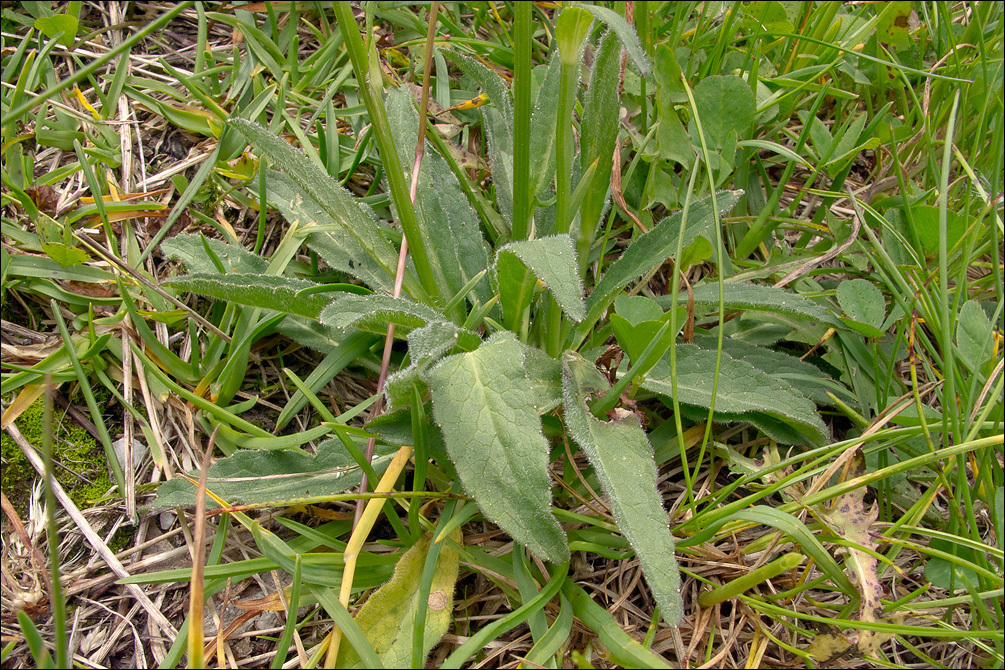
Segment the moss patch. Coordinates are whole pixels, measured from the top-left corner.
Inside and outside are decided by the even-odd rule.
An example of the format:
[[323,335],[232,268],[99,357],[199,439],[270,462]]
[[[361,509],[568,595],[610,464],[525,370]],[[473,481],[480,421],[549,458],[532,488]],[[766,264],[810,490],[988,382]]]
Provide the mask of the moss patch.
[[[110,479],[103,447],[81,427],[70,420],[61,420],[61,414],[57,411],[55,416],[54,455],[56,478],[79,508],[89,507],[106,493],[113,484]],[[32,484],[39,477],[11,437],[5,431],[0,437],[0,455],[2,459],[2,488],[20,515],[25,515]],[[38,399],[14,422],[24,436],[37,449],[41,450],[44,422],[42,400]]]

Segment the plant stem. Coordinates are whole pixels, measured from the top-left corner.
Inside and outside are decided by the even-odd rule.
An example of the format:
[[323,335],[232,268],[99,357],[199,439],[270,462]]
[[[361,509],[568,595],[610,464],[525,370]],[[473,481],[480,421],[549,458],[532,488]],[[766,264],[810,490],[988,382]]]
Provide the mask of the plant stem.
[[572,115],[578,81],[578,61],[568,65],[563,61],[561,66],[559,99],[557,114],[556,140],[557,162],[556,178],[557,194],[555,229],[557,233],[568,233],[571,225],[572,175],[573,149]]
[[515,4],[515,55],[513,89],[514,107],[513,217],[511,235],[511,240],[523,240],[527,238],[530,230],[530,221],[532,214],[530,186],[531,71],[531,49],[533,25],[531,13],[532,4],[520,2]]
[[425,244],[418,225],[387,117],[386,109],[380,91],[381,84],[379,64],[371,63],[352,14],[352,10],[348,3],[334,3],[333,7],[337,21],[341,28],[356,78],[359,83],[358,91],[363,99],[372,124],[390,191],[402,230],[410,248],[417,275],[424,290],[438,303],[440,299],[440,293]]

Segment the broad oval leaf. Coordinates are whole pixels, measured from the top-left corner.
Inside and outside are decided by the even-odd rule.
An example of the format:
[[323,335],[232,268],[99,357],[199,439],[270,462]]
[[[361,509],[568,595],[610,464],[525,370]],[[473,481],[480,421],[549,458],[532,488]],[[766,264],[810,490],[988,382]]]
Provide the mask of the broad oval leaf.
[[638,556],[645,576],[665,621],[673,626],[679,625],[683,615],[679,570],[674,555],[674,539],[669,529],[669,521],[656,486],[657,473],[650,443],[637,417],[633,414],[608,422],[595,418],[586,403],[590,396],[603,394],[610,386],[594,365],[575,352],[567,351],[563,358],[563,383],[566,422],[572,435],[588,457],[594,467],[608,497],[619,528]]
[[885,301],[882,292],[872,283],[864,279],[845,280],[838,284],[837,293],[838,302],[844,312],[852,321],[870,326],[874,331],[882,328],[886,311]]
[[541,425],[530,384],[524,373],[522,346],[510,332],[501,332],[490,338],[476,350],[446,358],[426,375],[432,393],[433,417],[442,430],[448,454],[454,463],[466,491],[476,498],[484,514],[539,557],[557,563],[569,561],[569,552],[565,533],[551,512],[551,484],[548,472],[548,444],[541,432]]
[[[697,113],[701,120],[706,139],[710,146],[720,148],[726,146],[729,133],[735,131],[739,139],[744,139],[749,132],[754,119],[755,107],[755,98],[752,89],[742,78],[734,75],[715,75],[704,78],[694,89],[694,96]],[[697,137],[696,132],[691,135]]]
[[[427,602],[418,603],[420,582],[430,544],[430,535],[424,535],[399,558],[392,579],[368,598],[355,617],[356,623],[369,641],[385,668],[402,668],[411,667],[414,620],[419,607],[427,609],[422,641],[423,659],[448,630],[451,620],[455,585],[459,571],[459,556],[447,543],[443,543],[438,555]],[[340,648],[337,668],[368,668],[351,644]],[[459,544],[462,540],[460,530],[456,529],[450,538]]]
[[959,314],[956,337],[958,348],[958,356],[971,371],[979,375],[983,367],[994,362],[994,329],[985,311],[977,301],[971,300],[964,304]]

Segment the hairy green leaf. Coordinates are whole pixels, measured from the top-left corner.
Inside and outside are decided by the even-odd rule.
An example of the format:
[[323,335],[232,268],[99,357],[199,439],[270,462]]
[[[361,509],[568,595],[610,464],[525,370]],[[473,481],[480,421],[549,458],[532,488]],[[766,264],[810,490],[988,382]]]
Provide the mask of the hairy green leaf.
[[[827,430],[812,402],[795,391],[789,384],[741,360],[736,360],[723,351],[715,405],[716,412],[739,415],[760,413],[796,428],[809,443],[818,444],[825,442]],[[715,368],[716,352],[687,344],[677,344],[676,349],[677,391],[682,402],[708,409],[712,402],[712,375]],[[669,351],[652,369],[642,384],[643,389],[671,397],[673,392]]]
[[584,195],[580,210],[580,237],[578,246],[580,266],[585,267],[589,260],[589,249],[592,244],[606,204],[612,171],[614,145],[617,139],[620,125],[619,116],[621,109],[619,87],[612,84],[618,79],[621,60],[621,45],[615,34],[608,32],[599,43],[591,72],[589,89],[585,93],[583,118],[581,122],[580,163],[582,174],[586,173],[594,161],[598,161],[594,177]]
[[205,273],[220,273],[212,259],[208,256],[205,248],[206,244],[222,265],[226,273],[264,274],[269,266],[269,261],[235,244],[228,244],[221,240],[204,237],[200,235],[182,234],[164,240],[161,244],[161,251],[167,256],[183,262],[190,274]]
[[[455,295],[470,280],[489,265],[489,253],[479,223],[478,216],[472,208],[456,177],[444,160],[428,145],[420,169],[415,206],[417,222],[429,249],[434,273],[444,296]],[[417,130],[418,120],[412,96],[402,89],[393,89],[388,92],[387,103],[388,119],[398,150],[399,160],[406,178],[410,178],[414,161],[413,157],[418,138]],[[492,297],[486,284],[475,286],[474,296],[483,303]]]
[[[308,245],[322,257],[330,267],[357,278],[375,290],[393,291],[394,276],[388,274],[384,267],[367,252],[357,239],[355,233],[324,211],[314,199],[304,193],[289,176],[268,169],[266,180],[270,203],[276,207],[290,223],[296,221],[303,225],[316,222],[324,230],[311,232],[308,227]],[[406,272],[406,282],[412,275],[412,267],[407,267]]]
[[[558,103],[559,84],[561,73],[561,62],[556,49],[548,64],[544,80],[534,99],[531,123],[530,152],[530,180],[531,196],[539,195],[550,183],[554,173],[556,136],[555,110]],[[542,232],[539,226],[539,234]]]
[[486,107],[482,109],[483,125],[486,134],[488,149],[488,154],[495,190],[497,208],[507,221],[511,223],[513,212],[513,140],[511,131],[502,112],[494,107]]
[[545,414],[562,404],[561,363],[536,347],[524,345],[524,367],[526,375],[531,385],[535,406],[539,414]]
[[649,60],[641,46],[636,32],[620,14],[608,8],[598,5],[585,5],[584,8],[591,12],[595,17],[607,25],[609,29],[617,35],[633,63],[643,76],[648,75],[650,68]]
[[[793,292],[770,286],[754,284],[728,282],[723,284],[723,299],[725,310],[754,310],[771,312],[810,319],[830,324],[836,324],[837,320],[819,305]],[[719,286],[714,281],[697,285],[692,289],[696,306],[718,310],[719,300]],[[656,296],[655,301],[665,309],[670,305],[671,296]],[[678,296],[678,303],[684,303],[688,298],[684,293]]]
[[[264,153],[274,165],[283,166],[289,176],[303,193],[315,201],[320,208],[352,235],[367,254],[375,261],[387,275],[393,278],[396,273],[398,252],[382,234],[376,222],[347,191],[343,189],[318,165],[314,163],[302,153],[263,127],[239,118],[233,118],[228,123],[241,132],[256,149]],[[414,276],[408,276],[406,280],[406,289],[411,294],[424,296]],[[297,197],[304,198],[298,192],[290,201],[291,207],[297,204]],[[301,225],[307,225],[308,221],[301,221]]]
[[466,491],[476,498],[485,515],[540,557],[556,563],[568,561],[569,552],[564,531],[551,512],[551,486],[548,471],[548,445],[542,433],[533,394],[522,364],[525,350],[510,332],[501,332],[492,337],[476,350],[446,358],[427,374],[433,401],[433,418],[442,430],[449,455],[456,467]]
[[[346,295],[338,299],[323,310],[320,316],[321,323],[331,327],[344,329],[352,327],[371,330],[377,333],[385,333],[387,323],[393,323],[403,329],[396,332],[399,337],[404,337],[409,330],[422,327],[431,322],[444,321],[444,316],[432,308],[403,297],[397,298],[380,294],[370,295]],[[465,349],[475,348],[480,340],[476,333],[463,329],[458,329],[458,338],[460,346]]]
[[513,118],[513,104],[510,96],[510,92],[503,79],[498,73],[472,58],[456,51],[444,50],[443,55],[452,62],[465,74],[471,77],[483,90],[495,107],[499,109],[507,126],[512,126]]
[[[735,359],[749,363],[760,370],[791,385],[798,393],[810,399],[818,405],[830,405],[834,403],[827,394],[828,390],[841,393],[847,393],[846,389],[828,376],[819,368],[792,355],[733,338],[723,338],[723,351]],[[694,344],[706,349],[715,350],[718,338],[708,335],[694,337]]]
[[498,249],[496,259],[496,273],[500,289],[500,299],[505,314],[509,309],[518,316],[527,303],[521,299],[528,297],[522,294],[522,278],[524,274],[519,264],[530,270],[552,294],[565,313],[574,321],[581,321],[585,314],[583,303],[583,290],[577,267],[576,254],[571,238],[567,235],[557,235],[530,240],[512,242]]
[[181,290],[205,295],[239,304],[281,311],[310,318],[317,319],[322,310],[332,301],[332,295],[323,293],[317,294],[298,295],[299,291],[316,286],[315,283],[300,279],[260,274],[237,274],[197,273],[165,280],[162,284]]
[[630,413],[613,421],[602,421],[593,416],[587,403],[592,397],[600,397],[610,386],[594,365],[575,352],[569,351],[563,357],[563,383],[566,421],[571,434],[590,459],[609,499],[619,528],[636,552],[648,583],[665,621],[673,626],[679,625],[683,615],[679,570],[674,555],[674,539],[669,529],[667,515],[656,487],[656,471],[652,448],[637,416]]
[[[317,456],[294,450],[272,451],[243,450],[218,460],[210,467],[208,489],[229,503],[250,504],[282,501],[292,499],[341,493],[359,484],[361,471],[339,440],[327,440],[319,445]],[[181,476],[160,484],[157,496],[149,508],[156,509],[195,505],[196,486]],[[374,457],[373,466],[378,473],[383,472],[397,448],[378,446],[378,456]],[[192,476],[198,479],[198,472],[193,472]]]
[[402,369],[388,377],[385,386],[385,394],[389,411],[409,406],[412,401],[412,386],[419,386],[420,395],[424,394],[427,388],[423,375],[428,368],[457,345],[461,330],[451,322],[435,321],[420,328],[413,329],[408,336],[410,364],[407,368]]

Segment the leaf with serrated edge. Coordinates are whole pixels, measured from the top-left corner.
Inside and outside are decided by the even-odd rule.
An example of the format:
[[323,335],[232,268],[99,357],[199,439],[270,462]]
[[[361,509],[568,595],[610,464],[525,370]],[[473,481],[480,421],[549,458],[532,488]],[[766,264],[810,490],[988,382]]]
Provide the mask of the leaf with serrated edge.
[[[872,525],[878,520],[879,506],[875,502],[867,511],[864,500],[866,487],[860,487],[837,498],[831,507],[816,506],[821,518],[838,535],[849,543],[845,550],[848,555],[845,569],[851,571],[855,578],[852,582],[860,591],[860,620],[866,622],[876,622],[883,609],[881,598],[884,592],[877,573],[878,560],[873,555],[878,546],[871,534]],[[893,635],[861,630],[858,645],[864,655],[877,656],[881,645]],[[861,450],[857,449],[850,461],[849,479],[866,474],[865,459]]]
[[651,444],[634,413],[609,422],[599,420],[592,415],[586,403],[591,396],[599,396],[609,389],[609,383],[594,365],[575,352],[567,351],[563,357],[563,385],[566,421],[571,434],[590,459],[611,503],[611,507],[620,530],[636,552],[649,585],[665,621],[673,626],[679,625],[683,615],[679,570],[674,555],[674,539],[669,529],[669,522],[656,486],[656,471]]
[[[507,254],[519,259],[544,285],[552,294],[565,313],[576,322],[581,321],[585,315],[582,284],[577,269],[576,253],[571,238],[567,235],[557,235],[531,240],[512,242],[498,249],[496,266],[500,283],[506,282],[511,277],[504,276],[512,273],[499,270],[500,260]],[[506,292],[502,292],[501,298],[505,308],[508,301]]]
[[[371,644],[385,668],[405,668],[411,665],[413,625],[418,607],[427,610],[422,642],[423,659],[447,631],[450,625],[455,585],[459,571],[459,556],[445,541],[440,549],[426,604],[418,602],[420,581],[430,544],[430,535],[425,535],[401,556],[395,568],[393,578],[369,597],[355,617],[356,622]],[[340,650],[337,668],[360,668],[365,667],[352,645],[344,645]],[[463,540],[458,528],[449,537],[458,544]]]
[[548,472],[548,444],[541,432],[540,422],[531,388],[523,369],[523,348],[511,332],[499,332],[476,350],[446,358],[428,373],[427,381],[432,391],[433,417],[442,430],[449,455],[456,467],[466,491],[476,498],[484,514],[539,557],[557,563],[569,561],[569,551],[564,531],[551,512],[551,484]]
[[[812,443],[820,444],[825,441],[827,430],[811,401],[795,392],[791,386],[748,363],[734,359],[723,351],[721,360],[715,407],[716,412],[737,414],[761,413],[793,426]],[[677,344],[677,390],[682,402],[708,408],[712,401],[712,372],[715,368],[716,352],[702,349],[694,345]],[[653,368],[642,384],[643,389],[672,397],[670,356],[669,351]]]

